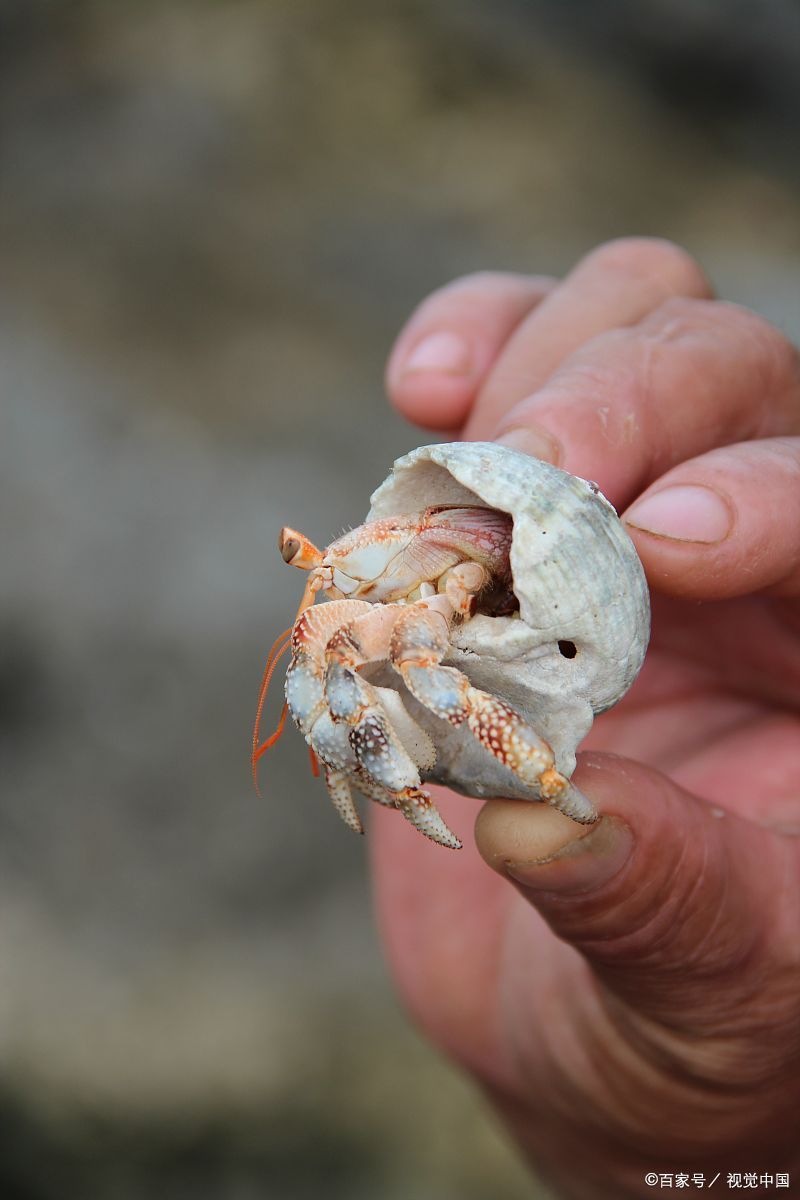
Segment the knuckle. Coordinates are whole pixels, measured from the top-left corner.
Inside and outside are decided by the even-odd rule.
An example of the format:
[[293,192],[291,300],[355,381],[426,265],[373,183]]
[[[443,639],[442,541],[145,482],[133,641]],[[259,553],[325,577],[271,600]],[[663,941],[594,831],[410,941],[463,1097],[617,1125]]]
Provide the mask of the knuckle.
[[719,302],[695,300],[680,296],[671,296],[660,304],[630,331],[633,336],[642,336],[656,344],[691,341],[719,322]]
[[619,272],[637,278],[657,278],[667,291],[698,296],[711,296],[711,288],[703,271],[691,255],[680,246],[666,239],[642,237],[626,237],[607,242],[593,250],[584,261],[604,270]]
[[539,402],[544,399],[560,408],[566,402],[591,398],[590,405],[605,435],[611,434],[610,424],[617,418],[611,414],[626,414],[639,407],[648,387],[649,357],[642,342],[631,337],[629,330],[617,330],[592,339],[577,353],[573,355],[538,394]]
[[730,323],[731,331],[746,348],[752,361],[760,365],[763,373],[765,385],[772,391],[796,386],[800,380],[800,355],[796,346],[774,325],[761,315],[734,304],[720,304],[720,311]]
[[638,326],[638,330],[656,347],[678,343],[691,345],[702,339],[715,338],[723,349],[735,344],[738,360],[753,365],[763,381],[765,389],[772,393],[800,384],[800,354],[796,346],[775,326],[764,317],[745,308],[729,302],[696,300],[672,296],[660,305]]

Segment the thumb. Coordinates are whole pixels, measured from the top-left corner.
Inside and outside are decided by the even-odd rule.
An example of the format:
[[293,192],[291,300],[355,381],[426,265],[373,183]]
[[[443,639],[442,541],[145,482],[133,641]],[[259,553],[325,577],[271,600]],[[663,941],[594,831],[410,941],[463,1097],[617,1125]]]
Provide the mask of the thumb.
[[605,986],[639,1013],[693,1034],[718,1028],[720,1019],[754,990],[761,975],[761,961],[776,910],[775,880],[787,877],[787,846],[768,830],[727,813],[684,791],[658,772],[612,754],[581,755],[575,782],[597,806],[602,818],[587,831],[543,806],[499,799],[485,804],[476,824],[477,848],[490,866],[508,879],[545,919],[555,934],[581,952]]

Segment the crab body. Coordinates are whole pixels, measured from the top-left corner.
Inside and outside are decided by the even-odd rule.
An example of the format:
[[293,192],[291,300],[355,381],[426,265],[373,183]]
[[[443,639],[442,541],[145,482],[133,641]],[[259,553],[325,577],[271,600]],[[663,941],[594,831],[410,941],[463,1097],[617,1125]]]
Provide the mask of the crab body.
[[[462,579],[467,581],[466,589],[485,611],[511,610],[515,606],[510,565],[512,522],[507,514],[477,506],[440,505],[427,507],[423,512],[389,517],[363,524],[342,536],[320,553],[303,535],[285,527],[281,534],[280,547],[285,561],[311,571],[311,590],[325,590],[332,599],[363,599],[373,603],[407,602],[450,589],[450,594],[464,604],[465,598],[461,593]],[[473,565],[465,571],[460,569],[468,563]]]
[[[323,766],[332,802],[351,829],[362,830],[352,790],[398,810],[429,839],[456,849],[461,843],[445,824],[422,785],[433,779],[475,796],[502,795],[548,802],[580,822],[597,819],[590,802],[568,781],[575,764],[575,748],[597,712],[615,702],[632,682],[643,658],[648,626],[647,593],[638,559],[613,510],[593,485],[500,446],[479,443],[424,447],[398,462],[391,477],[375,494],[369,520],[320,552],[301,533],[284,528],[279,544],[285,561],[309,571],[306,595],[291,632],[286,697],[289,712]],[[332,602],[312,606],[318,591],[326,592]],[[263,750],[254,742],[254,762]]]

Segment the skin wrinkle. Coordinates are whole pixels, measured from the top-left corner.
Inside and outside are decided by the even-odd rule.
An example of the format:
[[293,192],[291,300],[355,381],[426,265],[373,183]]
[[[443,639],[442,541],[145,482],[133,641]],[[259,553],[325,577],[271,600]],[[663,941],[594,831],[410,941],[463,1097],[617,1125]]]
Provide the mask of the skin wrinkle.
[[[606,1128],[614,1133],[614,1140],[628,1151],[648,1158],[664,1150],[664,1131],[669,1129],[677,1158],[683,1154],[702,1153],[709,1144],[714,1142],[714,1125],[728,1125],[741,1107],[741,1099],[716,1088],[699,1087],[696,1080],[684,1078],[667,1059],[660,1064],[641,1056],[635,1065],[621,1055],[618,1064],[608,1057],[599,1043],[595,1071],[604,1070],[604,1090],[609,1098],[609,1111],[614,1114],[614,1122],[607,1122]],[[660,1112],[659,1128],[653,1128],[649,1114],[654,1108]],[[740,1121],[745,1128],[752,1124],[752,1118],[749,1109],[741,1114]],[[637,1076],[637,1086],[634,1090],[630,1084],[632,1067]],[[647,1072],[642,1069],[645,1064],[650,1068]]]
[[[638,963],[647,965],[652,962],[659,975],[666,973],[662,958],[668,958],[662,954],[676,940],[680,941],[686,916],[692,914],[697,896],[706,888],[706,874],[709,863],[709,850],[707,838],[703,838],[702,857],[696,869],[696,875],[683,895],[676,897],[672,911],[668,913],[660,936],[656,935],[649,940],[649,951],[647,956],[638,958]],[[690,958],[683,958],[681,965],[681,973],[687,966],[698,970],[698,964]],[[674,871],[680,877],[687,854],[683,852]],[[716,904],[718,916],[721,897],[717,897]],[[717,974],[718,969],[715,965],[712,973]]]
[[[785,1062],[793,1061],[800,1065],[800,1002],[796,994],[797,974],[797,963],[781,965],[772,975],[773,993],[769,998],[762,1000],[759,1006],[759,1014],[764,1027],[771,1030],[780,1030],[781,1053]],[[800,1091],[800,1071],[797,1077],[797,1086]]]
[[[579,1014],[573,1025],[577,1035],[570,1043],[570,1056],[563,1054],[563,1044],[541,1036],[537,1036],[537,1052],[541,1057],[544,1067],[543,1074],[548,1083],[548,1108],[568,1119],[581,1107],[587,1090],[602,1094],[605,1089],[606,1071],[597,1069],[597,1063],[592,1061],[592,1042],[581,1035],[593,1027],[593,1019],[587,1019],[585,997],[592,996],[596,984],[586,969],[583,987],[573,989],[570,995]],[[596,1131],[606,1136],[613,1134],[616,1128],[611,1106],[593,1106],[592,1117]],[[522,1044],[515,1047],[518,1067],[524,1064],[528,1055],[528,1045]],[[527,1094],[531,1082],[524,1071],[519,1077],[522,1094]],[[541,1077],[536,1082],[536,1088],[541,1087]],[[519,1021],[511,1028],[521,1028]],[[583,1134],[589,1132],[584,1125]],[[610,1115],[604,1120],[606,1112]]]
[[660,406],[652,403],[652,397],[656,395],[654,384],[657,352],[654,341],[646,340],[639,343],[638,360],[639,385],[642,404],[643,420],[645,436],[644,443],[647,447],[647,451],[636,487],[636,494],[640,493],[643,482],[655,473],[656,461],[659,455],[658,446],[666,441],[669,445],[671,458],[674,452],[669,433],[661,416]]
[[750,1050],[753,1033],[759,1034],[772,1028],[764,1018],[732,1031],[703,1031],[702,1035],[671,1030],[643,1014],[632,1012],[609,991],[603,997],[606,1016],[619,1039],[631,1044],[631,1050],[638,1060],[645,1061],[666,1081],[677,1081],[695,1098],[729,1099],[734,1106],[743,1100],[751,1108],[753,1087],[768,1093],[774,1089],[777,1070],[780,1088],[792,1077],[791,1055],[787,1060],[785,1041],[782,1036],[771,1057],[762,1057],[754,1064]]
[[[691,956],[683,961],[698,971],[705,960],[712,963],[711,974],[715,975],[735,972],[741,970],[754,953],[758,938],[755,932],[750,947],[741,947],[740,952],[727,963],[714,962],[718,950],[717,933],[730,922],[730,902],[732,889],[738,891],[741,885],[741,881],[732,882],[732,864],[728,858],[722,860],[719,878],[721,883],[716,905],[716,911],[708,927],[695,943]],[[702,889],[703,877],[708,860],[708,851],[704,848],[704,858],[700,868],[695,886],[687,897],[687,908],[693,898],[695,892]]]
[[[756,1068],[753,1079],[759,1079],[763,1063],[754,1064],[749,1052],[753,1030],[775,1027],[774,1022],[769,1023],[761,1007],[766,985],[772,981],[770,972],[765,971],[765,959],[760,955],[758,965],[753,967],[745,960],[740,966],[751,971],[747,987],[741,992],[735,1008],[729,1010],[727,1019],[721,1009],[714,1019],[711,1028],[687,1029],[648,1014],[631,1010],[625,1001],[601,983],[601,996],[608,1015],[620,1033],[626,1035],[633,1031],[644,1040],[639,1048],[655,1055],[654,1062],[664,1064],[666,1055],[679,1055],[675,1062],[679,1066],[687,1053],[696,1061],[700,1041],[709,1041],[712,1050],[718,1053],[726,1044],[738,1051],[735,1058],[729,1055],[729,1066],[726,1074],[714,1079],[693,1070],[690,1063],[685,1064],[687,1077],[713,1088],[721,1087],[728,1090],[742,1085],[744,1067]],[[779,1028],[780,1045],[776,1047],[775,1065],[782,1065],[786,1062],[784,1030],[783,1022]],[[791,1013],[781,1013],[782,1022],[798,1010],[797,997],[792,994]],[[701,1063],[703,1070],[708,1072],[710,1059]],[[736,978],[736,970],[732,968],[727,974]],[[757,1002],[755,1015],[750,1003]],[[755,947],[750,957],[754,958],[758,952]]]
[[[667,326],[644,332],[639,347],[639,353],[644,359],[644,388],[643,397],[647,405],[646,410],[651,426],[648,430],[647,446],[649,451],[647,458],[647,470],[640,475],[640,479],[652,478],[681,457],[676,451],[676,441],[679,436],[679,430],[671,431],[671,423],[667,418],[666,405],[655,403],[653,398],[667,395],[670,389],[659,385],[658,380],[662,376],[669,378],[673,365],[673,347],[676,342],[688,342],[687,350],[696,348],[697,336],[677,338],[673,329],[672,335],[665,332],[678,323],[674,318]],[[703,409],[699,405],[699,412],[693,413],[693,419],[696,423]],[[708,441],[710,436],[706,433],[703,441]]]
[[[788,910],[785,917],[785,929],[775,928],[775,940],[785,958],[785,966],[795,983],[800,965],[800,946],[796,932],[800,926],[800,896],[797,896],[794,907]],[[800,845],[792,841],[792,854],[786,854],[781,877],[776,882],[776,895],[791,895],[793,891],[794,877],[800,858]],[[787,836],[794,838],[800,837],[800,830]],[[798,1027],[798,1037],[800,1037],[800,1021]]]
[[[766,1098],[777,1092],[784,1093],[797,1087],[796,1074],[797,1058],[787,1051],[786,1036],[774,1036],[774,1025],[763,1019],[739,1027],[735,1032],[704,1031],[690,1039],[686,1035],[659,1039],[651,1029],[637,1041],[637,1019],[627,1025],[626,1034],[634,1042],[638,1055],[650,1058],[666,1076],[682,1082],[697,1094],[714,1098],[728,1098],[734,1111],[740,1103],[746,1105],[743,1113],[746,1125],[753,1125],[752,1110],[756,1097]],[[761,1050],[758,1060],[754,1062],[751,1047],[756,1040]]]
[[[704,843],[702,861],[688,891],[676,902],[678,907],[670,910],[665,917],[663,909],[653,914],[656,918],[662,920],[666,928],[664,934],[649,941],[651,953],[645,958],[637,958],[637,966],[648,963],[651,958],[658,959],[663,948],[668,945],[676,929],[680,928],[681,916],[692,909],[696,895],[705,885],[705,874],[709,862],[708,845]],[[716,903],[717,913],[710,927],[703,936],[705,941],[720,924],[725,911],[726,895],[729,883],[729,871],[723,873],[723,890]],[[712,975],[738,970],[750,955],[748,951],[743,956],[739,952],[730,963],[715,963],[711,969]],[[649,922],[630,931],[632,938],[641,937],[651,926]],[[682,845],[681,855],[675,867],[675,873],[680,875],[686,853]],[[699,964],[683,958],[680,968],[682,972],[687,965],[693,965],[696,972]],[[696,950],[692,957],[702,961],[702,953]],[[582,945],[591,944],[582,939]],[[620,968],[624,973],[624,963]]]
[[[662,1034],[658,1044],[646,1037],[639,1045],[638,1038],[643,1032],[623,1002],[609,995],[601,988],[598,998],[599,1010],[596,1020],[584,1022],[587,1059],[591,1066],[595,1097],[593,1112],[599,1129],[628,1152],[649,1156],[657,1153],[664,1129],[653,1130],[649,1116],[651,1105],[642,1101],[642,1089],[664,1112],[664,1101],[672,1115],[678,1155],[688,1149],[703,1152],[713,1136],[708,1120],[727,1121],[742,1107],[739,1092],[684,1071],[686,1057],[694,1051],[690,1043],[684,1041],[681,1054],[676,1060]],[[752,1114],[748,1103],[738,1120],[745,1130],[752,1125]],[[631,1088],[631,1075],[636,1077],[637,1089]],[[611,1120],[601,1121],[606,1111]],[[631,1041],[631,1028],[638,1035]],[[608,1099],[598,1104],[597,1097]]]
[[[638,955],[632,960],[642,977],[648,977],[652,986],[656,981],[669,979],[672,973],[663,966],[662,953],[675,939],[676,914],[674,904],[679,913],[683,902],[673,901],[673,905],[656,906],[644,920],[632,926],[629,924],[625,934],[614,939],[610,957],[603,956],[596,968],[601,976],[610,980],[619,974],[624,981],[631,962],[615,961],[617,955],[624,956],[630,949],[629,943],[635,944],[642,942],[648,946],[647,953]],[[588,937],[581,936],[581,946],[591,953],[591,949],[608,943],[608,939],[602,936]],[[695,880],[686,899],[688,904],[697,888],[697,880]],[[685,855],[681,855],[675,872],[682,870]],[[625,902],[621,900],[619,908],[623,907]]]
[[[617,885],[618,898],[608,906],[603,907],[597,921],[601,931],[593,935],[587,928],[581,932],[580,943],[583,950],[590,952],[592,947],[610,947],[610,955],[604,957],[604,966],[616,967],[618,957],[624,958],[629,949],[629,944],[648,939],[650,929],[662,921],[671,929],[673,916],[664,914],[664,906],[649,906],[641,922],[631,925],[631,913],[626,911],[625,931],[610,942],[603,928],[616,923],[617,913],[630,908],[630,899],[623,888],[625,872],[636,874],[636,868],[630,859],[623,869],[610,883]],[[688,853],[686,843],[682,841],[678,847],[678,853],[669,875],[680,874]],[[646,962],[646,959],[638,959],[637,963]],[[588,919],[592,924],[591,915]]]
[[[794,410],[800,422],[800,358],[794,347],[765,320],[736,305],[724,302],[679,298],[667,301],[647,317],[638,328],[644,330],[655,352],[657,348],[674,352],[675,347],[704,348],[710,336],[720,339],[720,350],[728,352],[732,340],[724,318],[734,315],[738,326],[737,337],[739,353],[755,376],[747,388],[747,404],[740,409],[744,427],[729,429],[722,444],[736,443],[743,436],[766,437],[774,426],[774,411],[776,407]],[[754,348],[745,354],[741,347],[749,341]],[[751,424],[754,408],[758,414],[755,424]]]
[[[568,359],[564,366],[554,373],[541,391],[522,401],[503,419],[495,436],[500,436],[512,429],[539,423],[539,404],[543,395],[547,401],[558,406],[562,393],[565,400],[569,400],[575,392],[589,396],[596,393],[601,397],[613,392],[616,396],[630,392],[632,401],[620,411],[609,405],[596,405],[593,410],[602,442],[610,451],[619,450],[632,442],[632,435],[637,429],[637,414],[641,387],[635,366],[632,366],[627,377],[622,379],[617,368],[596,367]],[[649,468],[650,458],[631,487],[638,493]],[[619,335],[615,334],[602,334],[592,341],[602,344]],[[558,436],[547,429],[554,441]],[[628,331],[619,331],[623,336],[628,337]]]
[[[800,427],[800,354],[795,346],[763,319],[756,318],[757,329],[753,329],[754,336],[761,337],[764,362],[764,379],[760,390],[755,391],[761,407],[762,428],[771,428],[769,405],[769,395],[774,396],[780,408],[794,415],[794,428]],[[756,354],[756,364],[760,363],[761,355]],[[756,436],[765,436],[756,429]]]

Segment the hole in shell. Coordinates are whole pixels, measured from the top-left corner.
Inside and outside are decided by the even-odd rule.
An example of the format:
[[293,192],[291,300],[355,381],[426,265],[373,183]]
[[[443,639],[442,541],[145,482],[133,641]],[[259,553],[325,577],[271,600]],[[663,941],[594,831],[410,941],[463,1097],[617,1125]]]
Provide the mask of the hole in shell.
[[572,659],[576,657],[577,653],[577,648],[574,642],[567,640],[558,640],[558,648],[561,655],[568,659]]

